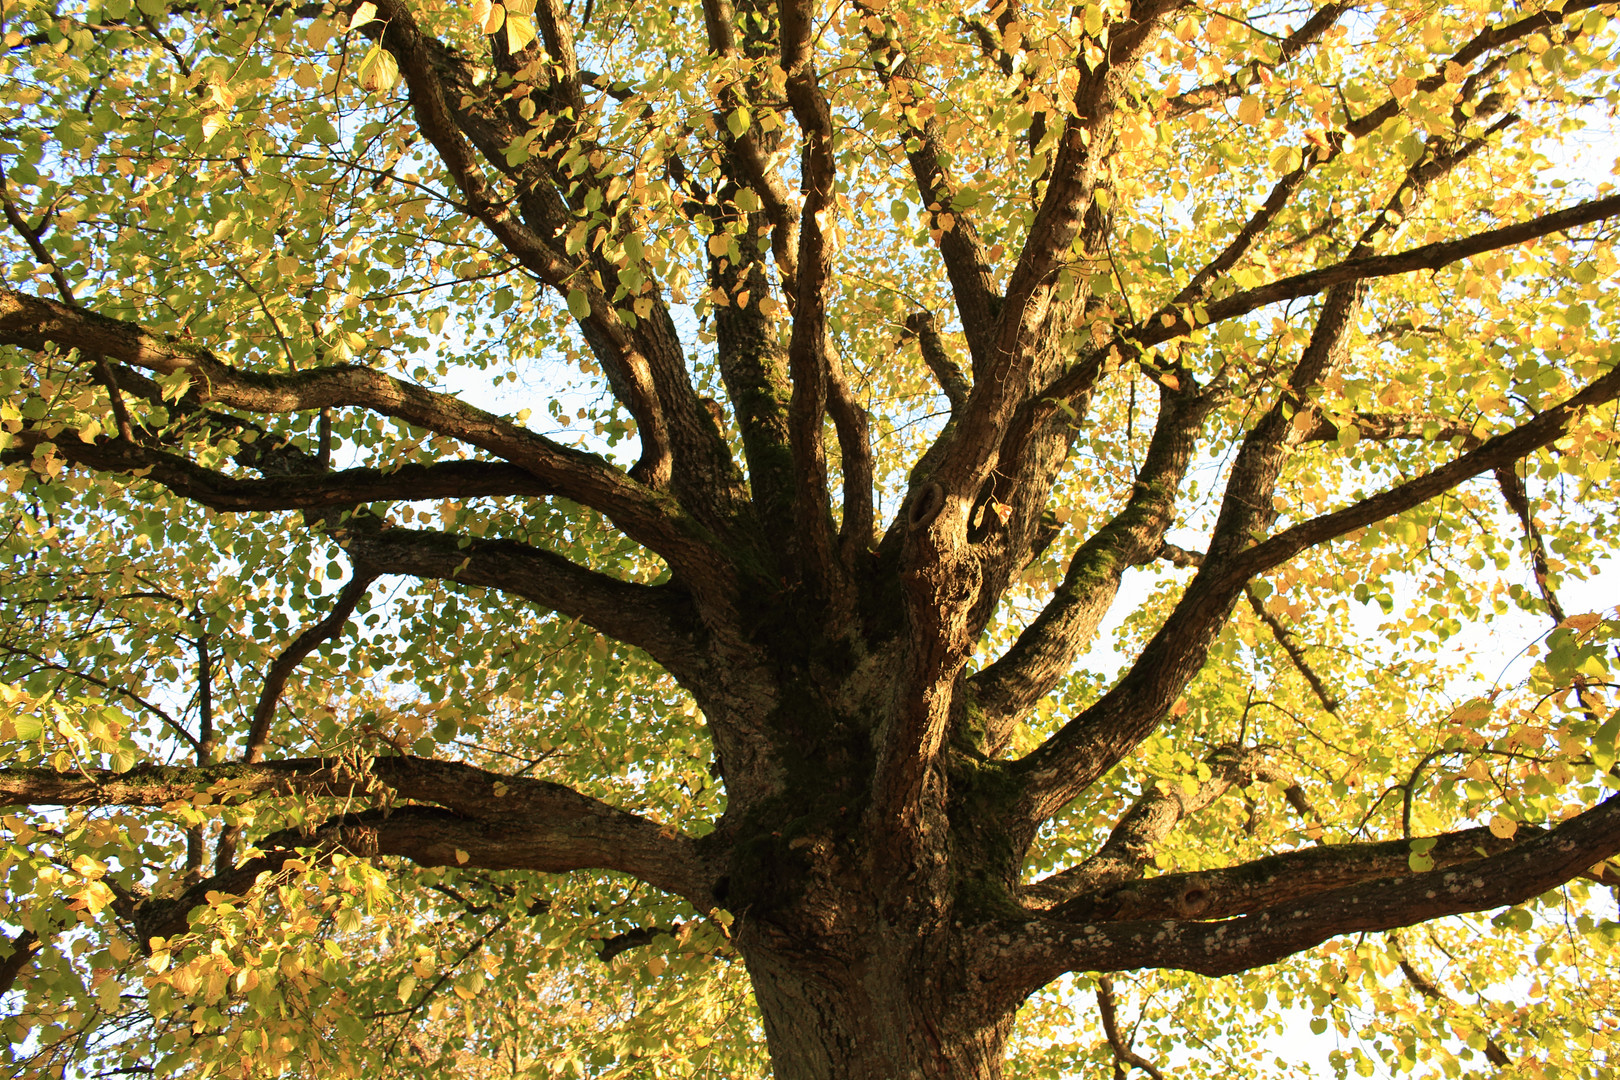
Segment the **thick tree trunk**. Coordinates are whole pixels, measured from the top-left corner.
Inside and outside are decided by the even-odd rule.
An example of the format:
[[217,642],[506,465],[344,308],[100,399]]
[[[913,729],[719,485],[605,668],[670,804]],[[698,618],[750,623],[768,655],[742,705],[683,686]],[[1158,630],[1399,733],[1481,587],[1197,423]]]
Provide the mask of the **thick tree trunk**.
[[779,952],[758,940],[771,932],[754,930],[742,937],[747,966],[764,1023],[775,1080],[994,1080],[1001,1077],[1005,1042],[1015,1017],[1012,1009],[998,1010],[950,985],[958,968],[943,956],[931,964],[927,946],[902,932],[872,934],[866,955],[853,960],[796,949]]

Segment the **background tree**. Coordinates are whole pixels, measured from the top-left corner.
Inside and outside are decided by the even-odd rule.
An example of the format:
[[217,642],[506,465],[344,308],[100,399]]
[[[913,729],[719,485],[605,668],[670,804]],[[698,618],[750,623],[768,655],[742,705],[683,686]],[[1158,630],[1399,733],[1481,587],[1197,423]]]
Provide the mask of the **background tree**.
[[1286,1068],[1258,1051],[1295,1006],[1340,1032],[1338,1070],[1609,1075],[1617,1009],[1606,861],[1620,852],[1609,663],[1617,629],[1579,589],[1615,551],[1615,215],[1602,135],[1617,92],[1613,3],[996,3],[389,0],[342,4],[15,0],[4,8],[0,202],[8,226],[0,303],[5,481],[3,862],[11,1068],[20,1074],[928,1077],[1262,1074]]

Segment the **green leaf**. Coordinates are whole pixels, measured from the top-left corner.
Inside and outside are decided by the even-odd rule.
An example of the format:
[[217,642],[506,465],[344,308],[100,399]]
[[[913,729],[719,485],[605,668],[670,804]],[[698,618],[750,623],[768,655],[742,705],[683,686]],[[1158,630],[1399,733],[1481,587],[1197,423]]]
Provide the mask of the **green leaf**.
[[569,290],[567,298],[567,305],[571,314],[577,319],[583,320],[589,317],[591,312],[589,300],[584,290],[578,289]]

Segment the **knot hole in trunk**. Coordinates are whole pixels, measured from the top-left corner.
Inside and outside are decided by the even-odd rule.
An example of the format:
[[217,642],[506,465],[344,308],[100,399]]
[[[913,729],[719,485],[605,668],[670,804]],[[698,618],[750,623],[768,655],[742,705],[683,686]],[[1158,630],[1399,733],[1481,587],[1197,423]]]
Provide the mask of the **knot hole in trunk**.
[[912,529],[918,529],[926,526],[936,517],[943,507],[945,495],[942,485],[937,482],[931,482],[922,487],[912,502],[908,514],[908,526]]

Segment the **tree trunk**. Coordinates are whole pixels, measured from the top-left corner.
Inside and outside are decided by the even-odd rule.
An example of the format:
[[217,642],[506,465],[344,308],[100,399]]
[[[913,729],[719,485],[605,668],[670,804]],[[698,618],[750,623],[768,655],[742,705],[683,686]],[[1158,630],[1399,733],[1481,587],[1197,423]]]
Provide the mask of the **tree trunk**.
[[862,956],[851,958],[768,944],[763,939],[777,935],[775,928],[751,927],[739,936],[765,1029],[775,1080],[993,1080],[1002,1076],[1004,1046],[1014,1018],[1014,1008],[997,1009],[981,999],[975,1002],[959,983],[959,965],[915,937],[898,930],[870,933]]

